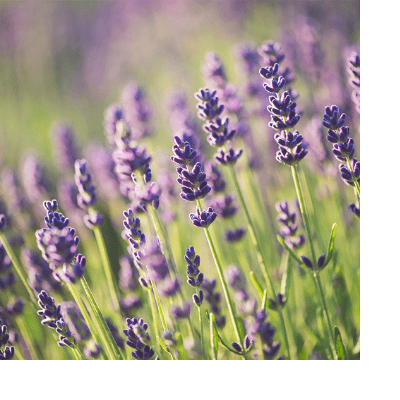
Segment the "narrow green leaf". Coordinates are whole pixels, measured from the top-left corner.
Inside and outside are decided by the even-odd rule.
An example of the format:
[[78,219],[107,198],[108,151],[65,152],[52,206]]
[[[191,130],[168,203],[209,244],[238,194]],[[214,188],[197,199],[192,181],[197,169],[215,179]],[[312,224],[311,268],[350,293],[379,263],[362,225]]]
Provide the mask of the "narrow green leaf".
[[303,262],[293,251],[284,241],[278,234],[277,239],[282,246],[285,247],[285,248],[293,258],[294,259],[301,265],[303,265]]
[[219,341],[218,340],[218,333],[215,324],[216,324],[214,315],[215,314],[211,313],[209,314],[210,318],[210,340],[212,352],[212,358],[213,360],[217,360],[218,354]]
[[339,360],[346,360],[347,358],[345,349],[341,335],[339,330],[338,327],[335,326],[334,332],[335,338],[335,346],[337,355]]
[[324,265],[323,265],[322,269],[326,267],[328,264],[333,254],[334,245],[337,227],[337,225],[335,222],[332,227],[330,236],[329,243],[328,247],[327,254]]
[[267,290],[264,290],[264,293],[262,298],[262,302],[261,309],[265,311],[266,311],[267,303]]
[[253,271],[250,272],[250,277],[252,282],[258,293],[261,299],[263,298],[264,292],[260,284]]

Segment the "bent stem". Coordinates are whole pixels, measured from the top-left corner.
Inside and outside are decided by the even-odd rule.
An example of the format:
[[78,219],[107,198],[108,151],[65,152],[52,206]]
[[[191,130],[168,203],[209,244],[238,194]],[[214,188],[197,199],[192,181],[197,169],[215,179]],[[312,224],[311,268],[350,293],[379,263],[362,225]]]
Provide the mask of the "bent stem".
[[[245,215],[247,221],[247,225],[252,242],[254,247],[256,251],[257,258],[262,270],[263,274],[268,286],[268,289],[275,301],[277,301],[276,293],[273,286],[271,278],[266,267],[266,262],[260,246],[255,232],[254,225],[252,220],[248,209],[241,189],[237,177],[233,164],[228,165],[235,188],[239,198],[240,203]],[[290,359],[290,349],[288,340],[287,336],[286,327],[283,315],[281,310],[278,310],[280,320],[287,352],[288,359]]]
[[[300,205],[300,209],[306,231],[308,241],[311,253],[313,265],[316,266],[317,262],[309,220],[303,193],[298,174],[297,166],[291,166],[292,174],[294,181],[297,195]],[[329,333],[330,345],[331,349],[335,349],[335,343],[334,339],[332,326],[321,282],[319,275],[316,271],[313,275],[315,283],[321,302],[324,312],[326,323],[328,327]],[[336,352],[332,353],[336,355]]]
[[[209,246],[213,256],[214,260],[220,279],[223,289],[224,294],[226,299],[231,319],[234,329],[236,337],[239,343],[242,343],[239,327],[237,322],[233,308],[233,304],[229,294],[228,287],[225,280],[220,262],[218,256],[216,252],[215,247],[208,228],[204,228],[204,229]],[[196,200],[199,210],[202,211],[202,209],[200,200]]]

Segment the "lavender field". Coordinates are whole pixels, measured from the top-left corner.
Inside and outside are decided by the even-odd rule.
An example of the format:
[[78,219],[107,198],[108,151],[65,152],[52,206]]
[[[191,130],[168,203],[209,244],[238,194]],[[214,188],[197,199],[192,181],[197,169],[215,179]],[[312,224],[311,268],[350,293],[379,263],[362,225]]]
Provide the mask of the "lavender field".
[[0,3],[0,268],[0,360],[360,360],[360,5],[358,1],[195,1],[6,1]]

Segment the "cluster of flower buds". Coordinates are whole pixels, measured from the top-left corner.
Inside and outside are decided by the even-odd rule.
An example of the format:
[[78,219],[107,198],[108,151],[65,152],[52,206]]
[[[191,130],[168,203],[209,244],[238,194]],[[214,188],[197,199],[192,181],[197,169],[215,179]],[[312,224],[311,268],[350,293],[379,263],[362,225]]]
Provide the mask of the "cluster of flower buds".
[[150,347],[151,339],[149,334],[147,331],[148,327],[147,323],[144,323],[143,319],[131,318],[126,318],[127,329],[122,330],[124,334],[128,339],[126,342],[127,345],[136,350],[132,352],[132,356],[137,360],[150,360],[154,355],[154,350]]
[[[266,91],[272,94],[269,98],[270,105],[268,107],[271,117],[270,127],[279,132],[275,135],[275,139],[279,146],[276,158],[279,162],[289,166],[295,165],[307,155],[307,150],[303,142],[303,138],[297,131],[292,132],[288,130],[295,127],[300,119],[300,115],[296,113],[296,103],[292,101],[292,97],[288,90],[280,94],[287,82],[283,76],[278,76],[279,66],[278,62],[273,65],[260,68],[260,75],[264,78],[269,80],[269,83],[265,83],[264,87]],[[272,44],[268,44],[265,50],[278,59],[281,59],[274,50]]]
[[286,243],[290,248],[295,249],[301,247],[305,242],[305,237],[302,235],[297,235],[297,231],[298,227],[296,223],[296,213],[290,213],[289,208],[287,201],[283,201],[276,204],[276,208],[279,213],[277,217],[277,221],[282,225],[283,225],[278,234],[284,239]]
[[48,327],[56,330],[59,335],[59,339],[58,344],[61,347],[75,347],[76,341],[63,317],[62,313],[60,311],[61,305],[55,305],[55,300],[44,291],[41,291],[38,296],[38,303],[41,309],[36,313],[42,317],[41,323],[48,326]]
[[203,291],[200,289],[203,285],[204,277],[203,273],[201,273],[199,269],[200,265],[200,256],[196,255],[194,247],[190,245],[190,247],[186,249],[185,256],[184,258],[187,263],[187,283],[193,287],[198,289],[198,293],[193,295],[193,300],[196,306],[201,307],[204,297]]
[[[211,191],[211,187],[207,183],[207,178],[202,168],[202,164],[198,162],[191,168],[191,164],[197,154],[197,153],[188,142],[184,142],[177,136],[175,136],[173,150],[174,156],[170,157],[172,161],[179,165],[177,169],[178,177],[177,181],[182,185],[181,190],[181,196],[184,200],[191,201],[197,201],[205,197]],[[190,214],[190,217],[194,226],[206,228],[214,221],[217,215],[211,207],[206,211],[200,211],[198,207],[196,209],[196,214]]]
[[92,182],[91,174],[88,172],[88,168],[87,163],[85,159],[75,160],[75,182],[79,192],[77,196],[77,204],[84,210],[88,212],[88,214],[84,216],[84,221],[86,225],[89,229],[93,229],[95,225],[96,226],[100,225],[103,221],[103,217],[96,211],[92,207],[95,203],[97,199],[96,190],[95,192],[96,187]]
[[42,253],[42,257],[47,261],[55,279],[59,281],[63,281],[69,283],[75,283],[75,281],[83,276],[86,263],[85,257],[77,252],[78,249],[79,237],[75,236],[75,230],[69,226],[69,219],[57,211],[58,207],[57,200],[43,202],[44,208],[48,211],[44,219],[47,227],[40,230],[36,231],[35,235],[37,244]]
[[197,106],[198,110],[198,117],[206,121],[202,128],[208,135],[207,140],[212,146],[219,147],[217,154],[215,154],[214,159],[217,163],[222,165],[231,164],[235,164],[237,160],[241,155],[244,150],[240,149],[236,151],[232,148],[228,150],[225,149],[226,144],[232,140],[236,131],[229,128],[229,119],[227,118],[221,119],[221,115],[224,109],[224,105],[219,104],[219,99],[216,94],[216,91],[211,91],[207,88],[201,89],[195,94],[195,97],[199,102]]
[[[349,137],[350,133],[350,130],[348,126],[344,126],[346,117],[346,113],[340,113],[339,109],[335,104],[330,107],[326,107],[322,123],[324,127],[328,129],[327,140],[333,144],[333,148],[332,151],[336,158],[343,163],[339,165],[339,169],[342,179],[347,185],[360,187],[360,162],[355,157],[355,151],[353,139]],[[358,217],[360,216],[360,206],[355,204],[350,204],[349,210]]]
[[2,322],[0,318],[0,360],[11,360],[14,356],[14,354],[15,350],[13,346],[5,346],[8,344],[10,336],[7,332],[7,327],[6,325],[2,325]]

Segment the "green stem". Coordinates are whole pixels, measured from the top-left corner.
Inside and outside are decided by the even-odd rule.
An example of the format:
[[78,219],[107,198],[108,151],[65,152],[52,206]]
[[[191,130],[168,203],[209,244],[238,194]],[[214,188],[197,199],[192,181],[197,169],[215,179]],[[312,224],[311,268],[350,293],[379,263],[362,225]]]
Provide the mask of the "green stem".
[[83,316],[85,321],[89,328],[97,344],[102,346],[107,355],[107,358],[113,358],[113,355],[107,341],[102,340],[103,336],[100,340],[100,327],[97,320],[95,320],[94,324],[88,312],[84,303],[76,289],[73,284],[67,284],[68,289],[69,289]]
[[[223,289],[224,294],[226,299],[230,315],[234,329],[236,337],[239,343],[242,344],[242,341],[238,324],[235,315],[233,308],[233,304],[229,294],[228,287],[225,280],[220,262],[218,256],[216,252],[215,247],[208,228],[204,228],[204,229],[209,246],[213,256],[214,260],[220,279]],[[200,200],[197,200],[197,204],[200,211],[202,211],[202,209]]]
[[198,308],[199,316],[200,331],[201,337],[201,345],[204,359],[207,359],[205,349],[204,341],[203,324],[203,318],[201,310],[201,307],[196,307]]
[[22,318],[21,315],[20,315],[15,318],[16,322],[21,335],[26,344],[32,360],[33,359],[39,360],[40,358],[37,353],[36,350],[35,346],[32,340],[30,331],[28,331]]
[[29,285],[26,278],[23,273],[20,265],[16,256],[3,233],[0,233],[0,238],[7,253],[21,281],[25,287],[25,288],[28,293],[30,299],[37,307],[37,302],[36,297],[32,289]]
[[[273,286],[271,278],[266,267],[266,262],[260,246],[258,241],[256,235],[253,223],[242,192],[240,187],[234,167],[232,164],[229,164],[230,173],[243,210],[244,211],[250,236],[254,247],[256,251],[257,258],[262,270],[263,274],[268,286],[268,290],[272,295],[276,302],[276,293]],[[290,359],[290,352],[289,343],[287,339],[286,327],[284,319],[281,310],[279,312],[279,316],[284,337],[288,359]]]
[[314,278],[317,284],[318,291],[320,296],[324,311],[325,317],[327,322],[331,344],[332,351],[335,356],[336,354],[335,340],[333,327],[332,325],[328,311],[325,297],[324,292],[323,290],[320,276],[318,272],[314,272]]
[[151,275],[148,267],[146,266],[147,271],[150,278],[150,283],[153,290],[159,313],[162,323],[164,331],[168,330],[167,329],[167,326],[163,310],[162,305],[158,292],[156,285]]
[[[306,231],[308,241],[312,257],[312,261],[315,269],[317,266],[317,260],[314,247],[308,215],[300,182],[296,166],[291,166],[292,173],[295,185],[297,196],[300,204],[300,208],[304,223]],[[319,275],[317,272],[314,272],[314,278],[318,294],[319,294],[324,311],[326,322],[328,326],[329,332],[329,336],[331,343],[331,347],[335,348],[332,325],[330,319],[326,303],[324,294]]]
[[110,346],[112,354],[114,359],[124,359],[122,353],[118,347],[110,331],[102,314],[94,297],[89,286],[88,285],[86,280],[83,276],[80,280],[85,292],[87,296],[92,309],[94,315],[94,319],[98,321],[99,326],[101,335],[106,343]]
[[86,359],[77,346],[73,346],[75,347],[72,347],[73,352],[76,359],[79,360],[86,360]]
[[297,196],[299,200],[300,205],[300,209],[303,219],[306,231],[309,246],[311,252],[313,265],[316,267],[317,263],[316,255],[313,243],[312,232],[311,234],[310,224],[303,193],[298,174],[297,166],[291,166],[292,174],[294,180]]
[[94,226],[93,230],[99,250],[102,261],[103,267],[112,301],[114,309],[118,311],[118,313],[122,315],[119,303],[117,292],[117,288],[115,280],[112,271],[108,254],[103,235],[99,226]]

